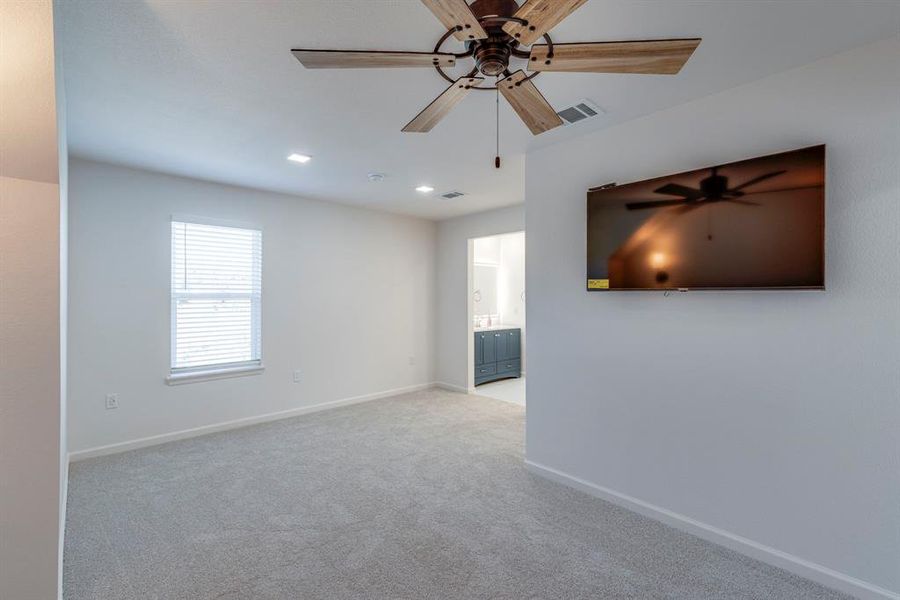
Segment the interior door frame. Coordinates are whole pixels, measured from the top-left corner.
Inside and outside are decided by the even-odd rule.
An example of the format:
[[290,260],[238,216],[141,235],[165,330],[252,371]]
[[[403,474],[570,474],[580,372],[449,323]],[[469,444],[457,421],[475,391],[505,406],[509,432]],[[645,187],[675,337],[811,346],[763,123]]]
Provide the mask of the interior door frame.
[[[466,295],[467,317],[467,365],[466,369],[467,375],[467,381],[466,385],[467,393],[471,394],[475,394],[474,357],[474,300],[472,292],[474,284],[474,250],[475,238],[468,238],[467,243],[467,272]],[[489,236],[478,236],[481,237],[491,237]]]
[[[476,239],[489,238],[518,233],[522,233],[525,238],[525,242],[527,246],[527,233],[524,229],[503,230],[467,238],[467,257],[466,261],[467,277],[466,287],[467,349],[467,361],[466,370],[467,376],[466,387],[467,393],[474,394],[476,390],[475,386],[474,361],[474,300],[473,296],[474,278],[474,245]],[[527,251],[524,258],[527,262]],[[524,355],[524,344],[521,351]],[[527,274],[526,276],[526,287],[527,285]]]

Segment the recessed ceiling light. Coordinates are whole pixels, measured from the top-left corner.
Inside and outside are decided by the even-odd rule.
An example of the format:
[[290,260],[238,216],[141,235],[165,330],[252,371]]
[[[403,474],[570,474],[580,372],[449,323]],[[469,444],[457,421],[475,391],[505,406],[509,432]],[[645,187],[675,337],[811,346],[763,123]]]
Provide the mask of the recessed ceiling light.
[[383,181],[385,178],[385,174],[376,172],[372,172],[367,175],[369,181],[375,183]]
[[311,160],[311,156],[296,153],[292,153],[286,158],[291,161],[303,164]]
[[417,192],[424,193],[429,193],[434,191],[434,188],[430,186],[426,185],[422,185],[415,188]]

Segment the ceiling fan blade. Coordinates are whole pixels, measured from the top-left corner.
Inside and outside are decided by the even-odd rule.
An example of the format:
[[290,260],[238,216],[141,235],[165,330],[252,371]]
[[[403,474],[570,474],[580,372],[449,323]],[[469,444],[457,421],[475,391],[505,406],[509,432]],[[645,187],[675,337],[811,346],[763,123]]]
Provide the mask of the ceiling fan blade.
[[378,51],[333,50],[294,49],[290,51],[304,67],[312,69],[337,68],[386,68],[409,67],[431,67],[435,66],[450,67],[455,66],[455,55],[446,53],[410,52]]
[[514,17],[526,20],[527,24],[523,24],[511,21],[504,24],[502,28],[522,45],[529,46],[549,31],[579,7],[587,0],[527,0],[527,2],[517,10]]
[[761,206],[761,204],[754,202],[731,198],[733,199],[727,199],[723,201],[730,202],[750,206]]
[[786,172],[786,170],[780,170],[765,174],[749,180],[727,191],[730,192],[740,192],[742,189],[750,186],[765,180],[782,174]]
[[463,77],[458,79],[436,98],[401,130],[405,132],[427,133],[441,120],[470,92],[472,87],[478,87],[485,79],[477,77]]
[[625,205],[627,210],[634,210],[655,208],[678,205],[687,203],[688,199],[681,199],[679,200],[668,200],[648,201],[630,202]]
[[553,56],[548,56],[550,48],[546,45],[532,45],[528,69],[538,71],[656,74],[674,74],[678,73],[700,43],[699,37],[692,39],[679,39],[561,44],[553,44]]
[[465,0],[422,0],[423,4],[435,15],[448,30],[455,30],[454,36],[461,41],[466,41],[474,39],[483,39],[489,36],[480,24]]
[[562,125],[562,120],[531,81],[527,80],[527,75],[520,70],[496,83],[500,91],[532,133],[536,135]]
[[668,183],[653,191],[659,194],[681,196],[688,199],[696,199],[702,197],[703,193],[701,190],[687,187],[679,184]]

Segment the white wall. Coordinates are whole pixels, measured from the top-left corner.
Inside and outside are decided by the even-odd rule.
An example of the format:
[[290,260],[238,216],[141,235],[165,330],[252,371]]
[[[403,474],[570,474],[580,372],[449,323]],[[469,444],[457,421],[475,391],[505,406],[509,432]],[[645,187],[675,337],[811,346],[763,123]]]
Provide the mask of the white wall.
[[524,349],[525,337],[525,302],[523,294],[525,290],[525,232],[519,232],[500,236],[500,266],[498,270],[498,306],[502,324],[521,328],[522,350],[522,367],[524,371],[525,355]]
[[[214,424],[430,383],[433,378],[435,224],[427,221],[295,197],[221,185],[75,159],[70,164],[70,324],[69,431],[71,452]],[[170,215],[189,214],[258,224],[263,230],[263,361],[267,370],[261,375],[176,386],[165,385],[169,364]],[[119,393],[119,409],[104,408],[105,393]],[[302,370],[302,383],[292,383],[293,369]]]
[[501,243],[502,235],[491,236],[478,238],[474,239],[473,254],[473,258],[476,263],[499,265],[501,260]]
[[516,206],[449,219],[438,223],[436,268],[437,274],[437,330],[435,355],[436,381],[462,391],[467,390],[468,359],[468,331],[470,327],[468,314],[469,300],[468,263],[469,239],[523,230],[525,225],[525,213],[523,204]]
[[[900,198],[900,39],[893,38],[562,144],[530,153],[526,170],[529,350],[527,459],[618,494],[623,494],[816,564],[823,569],[786,560],[786,566],[872,597],[887,597],[878,587],[900,593]],[[585,205],[587,188],[611,181],[622,183],[819,143],[827,143],[827,292],[698,292],[683,294],[585,292]],[[762,550],[776,563],[780,557]]]
[[517,325],[524,325],[525,318],[524,303],[525,281],[525,232],[519,232],[502,236],[501,249],[501,257],[499,305],[504,324]]
[[60,451],[59,258],[59,184],[0,176],[0,324],[0,389],[2,393],[0,404],[0,597],[42,600],[57,596],[58,553],[60,538]]
[[63,435],[65,363],[61,354],[61,311],[65,304],[65,262],[61,260],[60,235],[65,226],[65,162],[57,159],[65,153],[65,138],[57,136],[57,101],[62,95],[55,76],[52,4],[44,0],[0,2],[0,232],[0,597],[27,600],[44,600],[59,596],[66,465]]

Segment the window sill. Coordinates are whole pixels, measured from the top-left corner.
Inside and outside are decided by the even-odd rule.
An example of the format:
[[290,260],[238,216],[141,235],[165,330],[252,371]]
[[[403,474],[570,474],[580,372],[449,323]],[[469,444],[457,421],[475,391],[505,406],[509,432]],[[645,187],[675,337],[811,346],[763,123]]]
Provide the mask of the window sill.
[[261,374],[264,370],[264,365],[257,365],[222,368],[213,368],[206,370],[185,373],[171,374],[165,378],[168,385],[177,385],[222,379],[255,375]]

